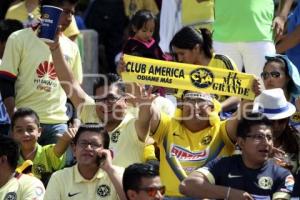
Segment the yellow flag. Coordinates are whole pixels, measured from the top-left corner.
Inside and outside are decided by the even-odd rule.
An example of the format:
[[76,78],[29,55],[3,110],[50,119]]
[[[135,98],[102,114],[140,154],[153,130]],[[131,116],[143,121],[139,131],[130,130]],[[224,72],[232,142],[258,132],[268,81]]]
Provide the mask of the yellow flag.
[[164,61],[133,56],[128,55],[124,55],[124,60],[126,64],[126,70],[122,74],[122,79],[126,82],[133,82],[176,89],[196,91],[201,91],[213,94],[232,96],[237,96],[246,99],[254,100],[255,95],[251,88],[253,83],[254,75],[228,70],[211,67],[174,62]]

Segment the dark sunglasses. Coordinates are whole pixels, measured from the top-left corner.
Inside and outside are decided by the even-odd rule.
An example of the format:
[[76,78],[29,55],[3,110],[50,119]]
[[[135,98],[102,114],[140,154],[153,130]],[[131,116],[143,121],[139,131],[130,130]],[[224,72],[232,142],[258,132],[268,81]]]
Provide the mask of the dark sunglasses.
[[155,195],[156,195],[158,191],[162,194],[160,195],[164,195],[165,194],[165,190],[166,190],[165,186],[162,186],[158,187],[147,187],[137,189],[140,191],[145,191],[149,197],[155,197]]
[[262,72],[261,74],[261,78],[264,79],[268,79],[270,77],[275,78],[279,78],[281,75],[281,73],[277,71],[273,71],[269,72]]

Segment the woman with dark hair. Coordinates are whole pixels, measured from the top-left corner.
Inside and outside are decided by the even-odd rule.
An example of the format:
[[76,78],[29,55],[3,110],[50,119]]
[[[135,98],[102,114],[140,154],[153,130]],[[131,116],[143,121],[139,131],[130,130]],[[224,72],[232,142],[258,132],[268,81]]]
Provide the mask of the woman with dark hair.
[[281,88],[284,92],[284,94],[287,100],[296,106],[297,111],[294,115],[290,117],[290,124],[294,126],[299,132],[300,128],[300,112],[299,114],[300,106],[300,99],[298,98],[300,94],[300,77],[299,72],[296,66],[289,60],[287,56],[278,54],[273,56],[267,56],[266,58],[267,60],[263,68],[263,72],[261,73],[261,77],[263,81],[265,88],[268,89]]
[[[174,55],[174,59],[179,62],[198,65],[213,67],[230,70],[237,71],[236,67],[232,60],[225,55],[215,54],[212,47],[212,39],[210,31],[206,29],[202,29],[198,30],[190,26],[186,26],[177,32],[173,38],[170,43],[170,52]],[[221,102],[223,111],[221,114],[223,118],[228,118],[228,114],[226,112],[236,108],[236,105],[240,102],[239,98],[235,97],[220,96],[216,98]],[[176,96],[179,97],[182,95],[182,91],[178,91]]]

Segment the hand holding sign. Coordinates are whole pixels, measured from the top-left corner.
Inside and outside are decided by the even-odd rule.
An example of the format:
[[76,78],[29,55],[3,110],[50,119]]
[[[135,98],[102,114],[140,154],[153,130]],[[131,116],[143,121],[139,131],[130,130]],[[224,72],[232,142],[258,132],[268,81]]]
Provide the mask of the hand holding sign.
[[194,91],[198,92],[200,91],[213,94],[232,96],[237,96],[246,99],[253,100],[256,94],[259,94],[259,84],[254,82],[254,75],[228,70],[211,67],[188,64],[182,63],[170,62],[127,55],[124,55],[125,67],[125,71],[122,72],[122,77],[125,82],[133,82],[147,84],[169,88]]
[[262,91],[262,87],[261,80],[255,77],[253,80],[252,87],[252,89],[253,93],[254,91],[255,97],[259,95],[260,95],[261,91]]

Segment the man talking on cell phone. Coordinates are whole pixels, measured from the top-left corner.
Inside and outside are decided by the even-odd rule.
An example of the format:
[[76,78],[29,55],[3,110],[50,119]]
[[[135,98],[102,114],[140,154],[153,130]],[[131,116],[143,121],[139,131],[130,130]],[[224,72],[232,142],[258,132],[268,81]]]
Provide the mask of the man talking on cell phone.
[[126,199],[122,187],[122,180],[123,168],[112,165],[112,156],[109,149],[109,135],[104,127],[96,124],[86,124],[80,126],[73,142],[73,152],[77,162],[74,166],[55,172],[49,181],[44,200],[65,200],[72,198],[72,200],[93,199],[108,199],[112,200],[119,199]]

